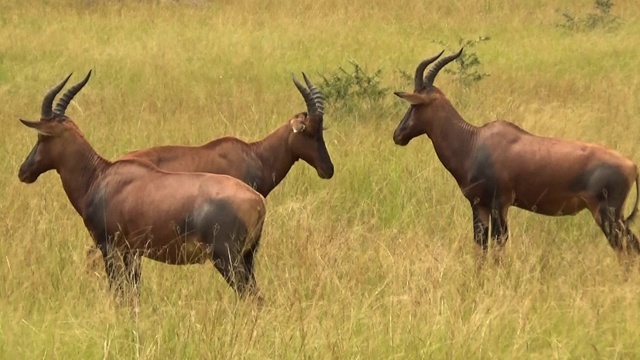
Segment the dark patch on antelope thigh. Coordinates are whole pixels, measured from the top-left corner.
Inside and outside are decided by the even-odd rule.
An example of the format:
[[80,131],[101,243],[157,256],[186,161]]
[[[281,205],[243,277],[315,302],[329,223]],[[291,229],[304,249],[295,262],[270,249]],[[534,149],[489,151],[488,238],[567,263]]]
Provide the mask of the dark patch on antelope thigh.
[[211,246],[214,252],[219,252],[227,253],[228,251],[237,252],[241,251],[248,231],[246,226],[241,216],[227,199],[211,199],[195,211],[195,227],[205,243]]
[[628,192],[629,184],[624,174],[618,166],[606,163],[602,163],[588,169],[574,179],[570,186],[571,190],[577,192],[588,192],[593,194],[600,200],[608,199],[610,201],[624,201]]

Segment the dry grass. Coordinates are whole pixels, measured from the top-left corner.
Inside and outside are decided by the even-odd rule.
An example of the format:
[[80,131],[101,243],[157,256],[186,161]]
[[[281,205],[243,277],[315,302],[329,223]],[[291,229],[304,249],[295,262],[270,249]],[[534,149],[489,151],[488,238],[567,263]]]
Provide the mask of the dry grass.
[[50,172],[29,187],[17,181],[17,169],[36,139],[33,133],[20,125],[16,118],[36,118],[43,93],[72,70],[76,80],[92,67],[97,73],[68,110],[97,150],[109,159],[134,149],[170,143],[198,144],[229,133],[248,140],[258,139],[305,107],[288,76],[305,70],[315,80],[354,59],[369,69],[382,68],[385,85],[400,91],[404,85],[393,76],[396,68],[412,71],[419,60],[440,50],[433,39],[455,44],[457,39],[488,35],[493,38],[476,49],[490,77],[466,90],[444,74],[436,82],[469,121],[476,124],[505,117],[533,132],[603,143],[638,161],[639,103],[640,7],[637,1],[617,1],[613,11],[626,21],[618,31],[566,32],[554,26],[561,18],[556,9],[590,10],[592,2],[521,2],[503,1],[395,2],[354,0],[276,1],[47,1],[4,1],[0,6],[0,116],[5,123],[0,142],[0,229],[5,236],[0,251],[0,358],[144,358],[235,358],[636,358],[640,334],[639,275],[623,280],[612,251],[587,213],[567,218],[547,218],[513,209],[510,216],[511,241],[507,248],[505,265],[474,275],[470,211],[449,173],[440,165],[426,136],[403,149],[392,144],[391,135],[404,110],[401,103],[391,117],[369,109],[346,115],[328,107],[326,140],[337,170],[333,180],[323,181],[305,164],[296,165],[280,187],[269,197],[269,213],[257,266],[257,276],[268,302],[261,310],[238,301],[211,266],[176,267],[144,261],[142,311],[136,323],[112,302],[103,276],[85,271],[85,247],[91,243],[82,222],[67,201],[57,174]]

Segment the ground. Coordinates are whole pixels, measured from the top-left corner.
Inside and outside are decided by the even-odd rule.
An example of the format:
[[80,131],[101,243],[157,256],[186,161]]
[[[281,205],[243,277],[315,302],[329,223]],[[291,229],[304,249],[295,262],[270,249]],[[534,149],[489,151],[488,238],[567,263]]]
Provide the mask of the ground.
[[[195,2],[28,0],[0,4],[0,117],[4,123],[0,144],[0,230],[4,235],[0,252],[0,358],[282,359],[287,358],[638,358],[640,321],[638,274],[623,277],[612,250],[587,212],[571,217],[549,218],[514,209],[510,213],[510,239],[503,264],[475,274],[471,213],[453,178],[441,166],[427,137],[416,138],[407,148],[393,145],[392,133],[407,108],[391,91],[411,91],[411,84],[397,70],[412,73],[419,61],[442,50],[456,51],[460,39],[491,38],[464,51],[476,53],[488,78],[465,85],[453,74],[442,72],[435,82],[467,120],[475,125],[506,118],[532,133],[595,142],[614,148],[639,163],[640,105],[639,98],[640,4],[634,0],[616,1],[611,13],[622,18],[619,28],[564,29],[562,11],[568,9],[577,17],[596,11],[592,1],[545,1],[532,3],[505,1],[396,2],[354,0]],[[99,153],[110,159],[132,150],[162,144],[200,144],[227,134],[255,141],[306,108],[289,77],[304,71],[320,86],[323,76],[348,67],[353,59],[370,74],[381,68],[380,80],[389,93],[377,103],[365,101],[341,107],[327,103],[325,139],[336,169],[332,180],[320,180],[312,167],[299,162],[268,200],[268,214],[257,263],[257,278],[267,301],[261,309],[238,300],[211,265],[177,267],[144,261],[141,309],[136,322],[110,299],[103,274],[87,271],[85,249],[91,242],[81,220],[67,200],[56,172],[46,173],[32,186],[19,183],[17,169],[35,142],[35,134],[20,124],[18,118],[37,120],[44,92],[72,71],[76,82],[91,68],[96,73],[67,110]]]

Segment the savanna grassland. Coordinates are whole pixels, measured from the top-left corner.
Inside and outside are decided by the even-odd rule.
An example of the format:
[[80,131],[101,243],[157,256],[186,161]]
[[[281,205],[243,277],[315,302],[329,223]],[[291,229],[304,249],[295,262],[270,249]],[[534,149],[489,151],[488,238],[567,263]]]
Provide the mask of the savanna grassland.
[[[0,233],[0,359],[223,359],[552,358],[640,358],[640,275],[633,273],[625,280],[612,250],[587,212],[564,218],[543,217],[515,209],[510,212],[510,239],[502,266],[489,266],[476,275],[470,209],[452,178],[440,164],[426,135],[403,147],[395,146],[390,136],[407,108],[391,91],[411,89],[411,85],[396,69],[412,73],[419,61],[440,51],[457,49],[459,39],[491,38],[470,49],[482,60],[478,70],[491,76],[464,86],[455,75],[441,72],[436,82],[468,121],[477,125],[500,118],[510,120],[532,132],[605,144],[640,163],[640,1],[618,0],[610,13],[622,20],[617,28],[563,29],[560,10],[569,9],[578,17],[594,11],[592,0],[519,2],[504,0],[430,2],[369,0],[195,1],[176,2],[11,0],[0,3]],[[37,138],[34,132],[21,125],[17,118],[38,119],[43,93],[73,71],[73,83],[92,68],[95,75],[67,110],[99,153],[111,160],[130,150],[165,144],[200,144],[227,134],[256,141],[306,108],[289,77],[305,70],[316,84],[354,60],[370,74],[378,69],[387,94],[377,102],[346,98],[347,106],[327,105],[325,139],[337,171],[332,180],[321,180],[310,166],[300,161],[268,199],[267,221],[257,263],[257,279],[267,299],[262,309],[238,300],[211,265],[178,267],[143,261],[143,293],[137,322],[111,299],[103,271],[88,269],[84,250],[92,243],[81,220],[68,201],[55,171],[45,174],[33,185],[20,184],[16,172]]]

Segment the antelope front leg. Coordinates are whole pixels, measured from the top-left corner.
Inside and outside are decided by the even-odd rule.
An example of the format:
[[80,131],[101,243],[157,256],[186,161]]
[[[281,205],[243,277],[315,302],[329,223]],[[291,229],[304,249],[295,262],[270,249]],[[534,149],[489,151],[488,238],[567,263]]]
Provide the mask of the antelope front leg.
[[494,208],[491,215],[491,230],[492,238],[496,246],[494,250],[494,259],[497,264],[501,264],[502,260],[502,254],[504,246],[507,242],[509,238],[508,228],[507,223],[506,216],[507,208],[502,209],[498,208]]
[[476,244],[476,252],[477,270],[481,269],[485,261],[488,249],[488,243],[489,239],[488,235],[490,214],[489,209],[476,205],[472,205],[473,226],[474,236],[474,240]]
[[92,273],[97,273],[100,268],[100,261],[103,257],[100,250],[97,246],[92,246],[87,248],[86,249],[86,268],[87,272]]
[[108,278],[110,291],[115,291],[116,299],[121,300],[124,294],[124,285],[123,281],[126,281],[126,275],[123,279],[123,255],[114,245],[118,240],[121,235],[118,233],[101,238],[96,241],[97,246],[101,253],[104,261],[105,269]]
[[138,301],[139,303],[141,289],[140,288],[140,274],[141,260],[140,256],[133,252],[130,251],[123,255],[123,260],[125,271],[126,284],[125,291],[133,309],[134,313],[137,313],[139,306]]
[[109,247],[106,241],[98,243],[98,247],[102,255],[107,276],[110,290],[116,290],[118,294],[121,289],[121,285],[119,279],[119,273],[116,262],[117,255],[112,251],[110,251]]

